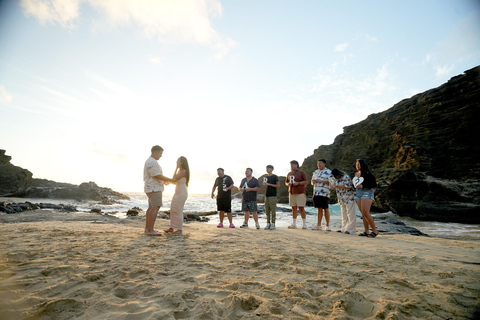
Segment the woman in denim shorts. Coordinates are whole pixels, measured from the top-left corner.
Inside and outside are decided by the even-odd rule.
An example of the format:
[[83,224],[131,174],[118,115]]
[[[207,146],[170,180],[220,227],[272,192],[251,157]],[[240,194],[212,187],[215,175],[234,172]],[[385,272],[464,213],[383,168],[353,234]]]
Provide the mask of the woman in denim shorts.
[[[364,182],[356,186],[355,200],[362,214],[364,227],[364,232],[358,235],[361,236],[376,237],[378,234],[373,218],[370,213],[370,209],[375,199],[374,196],[374,188],[377,186],[375,177],[370,170],[366,161],[361,159],[357,159],[356,164],[356,169],[359,170],[355,173],[355,177],[359,178],[362,177]],[[373,228],[370,234],[369,232],[369,227]]]

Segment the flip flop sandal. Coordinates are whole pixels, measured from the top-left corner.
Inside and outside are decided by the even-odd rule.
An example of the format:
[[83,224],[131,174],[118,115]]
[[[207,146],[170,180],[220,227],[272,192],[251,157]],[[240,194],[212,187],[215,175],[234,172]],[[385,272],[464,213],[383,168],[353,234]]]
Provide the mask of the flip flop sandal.
[[378,235],[378,231],[377,233],[371,232],[373,233],[368,234],[368,237],[373,238],[374,238]]
[[363,236],[368,237],[369,234],[368,234],[365,232],[361,233],[360,232],[359,236]]

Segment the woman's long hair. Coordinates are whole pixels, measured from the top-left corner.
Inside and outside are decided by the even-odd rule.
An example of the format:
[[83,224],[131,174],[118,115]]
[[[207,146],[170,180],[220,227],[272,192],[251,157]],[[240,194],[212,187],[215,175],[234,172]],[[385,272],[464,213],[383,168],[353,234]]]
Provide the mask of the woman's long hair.
[[360,165],[361,176],[363,177],[367,175],[373,175],[373,174],[370,169],[366,161],[362,159],[358,159],[356,160]]
[[179,167],[186,170],[186,183],[187,187],[188,187],[190,176],[190,172],[188,163],[187,159],[183,156],[181,156],[180,158],[179,156],[180,164],[178,168],[178,165],[175,171],[174,175],[175,177],[178,171]]

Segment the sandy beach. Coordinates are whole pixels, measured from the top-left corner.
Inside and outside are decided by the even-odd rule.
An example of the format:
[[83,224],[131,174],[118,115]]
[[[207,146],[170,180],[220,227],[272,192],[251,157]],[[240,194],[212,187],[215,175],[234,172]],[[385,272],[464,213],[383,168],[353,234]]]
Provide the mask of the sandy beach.
[[[0,319],[282,319],[472,319],[479,316],[480,298],[480,247],[477,242],[399,235],[382,235],[374,239],[323,231],[278,229],[274,231],[250,229],[218,229],[214,226],[197,222],[186,224],[183,236],[150,237],[143,235],[144,219],[137,217],[123,220],[91,213],[60,213],[39,210],[0,216]],[[157,229],[167,228],[168,220],[157,220]]]

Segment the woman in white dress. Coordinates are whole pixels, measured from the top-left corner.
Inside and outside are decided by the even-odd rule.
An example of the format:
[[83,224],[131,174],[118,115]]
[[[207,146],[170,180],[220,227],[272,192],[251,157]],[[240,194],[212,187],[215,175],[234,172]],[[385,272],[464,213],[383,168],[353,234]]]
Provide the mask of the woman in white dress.
[[170,219],[171,223],[170,228],[164,231],[167,233],[182,234],[184,217],[183,213],[184,205],[188,197],[188,186],[190,175],[189,167],[187,159],[182,156],[177,160],[177,166],[173,178],[176,182],[175,194],[172,199],[170,210]]

